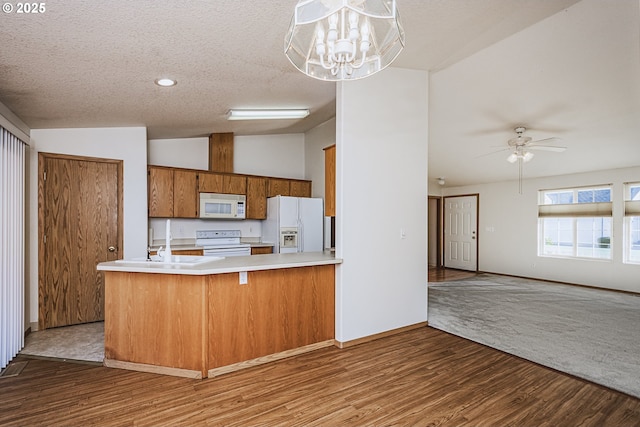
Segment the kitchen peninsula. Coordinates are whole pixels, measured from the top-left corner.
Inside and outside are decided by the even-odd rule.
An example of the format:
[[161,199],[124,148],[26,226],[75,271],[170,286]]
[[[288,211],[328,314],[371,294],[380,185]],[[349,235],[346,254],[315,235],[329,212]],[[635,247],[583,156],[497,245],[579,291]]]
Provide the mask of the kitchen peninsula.
[[210,377],[328,346],[334,345],[335,303],[335,264],[342,262],[329,253],[274,254],[234,257],[195,263],[173,264],[139,261],[114,261],[99,264],[97,269],[105,272],[105,366],[195,378]]

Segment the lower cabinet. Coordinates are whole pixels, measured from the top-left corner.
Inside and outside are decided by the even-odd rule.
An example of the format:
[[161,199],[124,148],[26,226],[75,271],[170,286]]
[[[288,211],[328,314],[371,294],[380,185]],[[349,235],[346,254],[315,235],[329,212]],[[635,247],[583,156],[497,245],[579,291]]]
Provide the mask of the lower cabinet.
[[268,254],[272,254],[273,252],[273,247],[269,246],[265,247],[252,247],[251,250],[251,255]]

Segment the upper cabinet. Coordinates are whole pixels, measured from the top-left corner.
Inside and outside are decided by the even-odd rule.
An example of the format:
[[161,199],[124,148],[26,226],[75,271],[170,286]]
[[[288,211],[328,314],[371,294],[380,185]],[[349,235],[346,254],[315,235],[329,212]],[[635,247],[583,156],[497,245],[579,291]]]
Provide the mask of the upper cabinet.
[[171,168],[148,166],[148,201],[149,217],[172,218],[197,218],[197,172],[190,170],[182,170]]
[[173,199],[173,217],[178,218],[198,218],[198,195],[196,189],[197,187],[198,175],[196,171],[186,170],[174,170]]
[[250,176],[246,178],[247,190],[246,194],[247,198],[247,204],[246,219],[266,219],[267,213],[267,205],[266,201],[267,197],[267,186],[268,178]]
[[247,188],[247,181],[246,176],[242,175],[223,174],[219,173],[200,172],[199,177],[198,192],[232,194],[246,194]]
[[289,185],[289,195],[293,197],[311,197],[311,181],[295,180],[290,180]]
[[212,172],[156,166],[148,166],[148,201],[149,217],[168,218],[198,218],[199,192],[247,195],[246,219],[266,219],[267,207],[266,199],[277,195],[301,197],[311,197],[311,181],[292,179]]
[[335,216],[336,212],[336,207],[335,203],[336,195],[336,147],[335,144],[324,149],[325,153],[325,198],[324,202],[325,208],[325,216]]
[[267,197],[274,197],[279,195],[284,196],[290,196],[290,180],[282,178],[269,178],[268,181]]
[[173,217],[173,170],[168,168],[162,168],[150,166],[148,169],[148,213],[150,217]]

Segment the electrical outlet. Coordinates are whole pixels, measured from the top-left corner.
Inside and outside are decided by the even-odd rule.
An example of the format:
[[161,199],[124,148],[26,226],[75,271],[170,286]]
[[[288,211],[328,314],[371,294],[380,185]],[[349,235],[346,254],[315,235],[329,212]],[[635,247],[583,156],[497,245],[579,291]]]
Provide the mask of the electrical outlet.
[[248,280],[247,275],[247,271],[240,271],[239,274],[239,284],[242,285],[247,284]]

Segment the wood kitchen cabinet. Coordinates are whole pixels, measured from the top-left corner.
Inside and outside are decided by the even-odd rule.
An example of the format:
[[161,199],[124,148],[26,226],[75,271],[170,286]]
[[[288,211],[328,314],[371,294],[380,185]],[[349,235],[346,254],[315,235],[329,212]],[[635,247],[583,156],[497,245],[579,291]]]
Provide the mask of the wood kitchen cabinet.
[[246,219],[266,219],[267,213],[267,206],[266,202],[267,196],[267,178],[263,177],[256,177],[250,176],[246,178],[246,186],[247,206]]
[[276,196],[311,197],[312,183],[306,180],[211,172],[199,170],[175,168],[149,165],[148,170],[148,202],[149,218],[198,218],[199,192],[247,195],[247,219],[266,219],[267,211],[267,198]]
[[311,197],[311,181],[295,180],[289,180],[289,195],[293,197]]
[[325,211],[325,216],[335,216],[336,204],[335,206],[336,190],[336,146],[334,145],[325,148],[325,197],[324,201]]
[[173,216],[173,170],[169,168],[162,168],[149,166],[148,171],[148,213],[149,217],[160,217],[169,218]]
[[272,246],[269,246],[265,247],[252,247],[251,250],[251,255],[270,254],[274,253],[273,252],[273,248]]
[[196,190],[198,178],[197,172],[189,170],[173,170],[173,218],[198,218],[198,195]]
[[148,169],[148,201],[149,217],[170,218],[197,218],[197,194],[196,190],[197,176],[197,171],[150,166]]
[[274,197],[278,195],[285,196],[290,196],[290,180],[282,178],[269,178],[268,180],[267,197]]
[[231,194],[246,194],[247,190],[247,181],[245,176],[238,175],[202,172],[199,175],[198,191],[201,192]]

